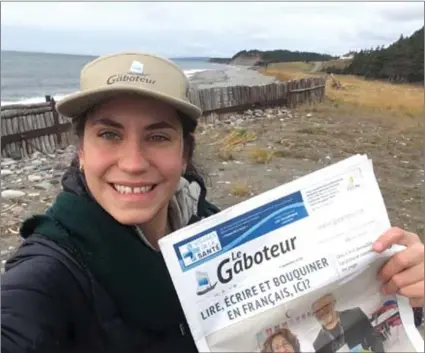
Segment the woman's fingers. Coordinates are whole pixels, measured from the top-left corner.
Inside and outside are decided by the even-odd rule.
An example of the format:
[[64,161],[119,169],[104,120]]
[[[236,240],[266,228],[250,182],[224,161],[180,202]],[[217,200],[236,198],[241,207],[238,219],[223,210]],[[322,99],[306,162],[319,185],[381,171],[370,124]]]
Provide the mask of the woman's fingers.
[[420,243],[419,237],[415,234],[404,230],[397,227],[393,227],[383,234],[374,242],[373,246],[373,250],[380,253],[391,247],[391,246],[395,244],[404,245],[408,247],[413,244],[418,242]]
[[414,243],[409,246],[404,250],[393,255],[388,261],[381,269],[378,274],[378,278],[384,283],[388,282],[393,276],[403,271],[404,270],[417,265],[423,263],[424,259],[424,248],[423,244],[419,242],[420,243]]
[[417,282],[411,285],[404,287],[399,290],[399,294],[404,296],[410,299],[415,299],[422,302],[423,304],[424,296],[423,298],[424,288],[424,283],[422,280],[421,282]]
[[394,275],[390,280],[382,285],[382,291],[386,294],[394,294],[400,291],[401,289],[416,283],[419,282],[420,284],[424,277],[424,269],[423,264],[418,264],[403,271]]
[[373,245],[373,250],[380,253],[386,250],[396,244],[405,246],[406,248],[392,256],[380,270],[377,277],[382,281],[382,291],[387,294],[393,294],[397,293],[409,298],[409,302],[412,307],[422,307],[424,304],[424,246],[416,234],[394,227],[383,234],[377,239]]

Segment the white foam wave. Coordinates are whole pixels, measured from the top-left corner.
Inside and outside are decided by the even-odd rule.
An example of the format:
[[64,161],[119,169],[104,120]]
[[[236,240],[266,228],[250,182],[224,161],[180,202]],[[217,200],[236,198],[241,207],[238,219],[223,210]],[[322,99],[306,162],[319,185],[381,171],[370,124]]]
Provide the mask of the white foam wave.
[[[3,106],[15,104],[30,104],[46,102],[46,100],[44,96],[43,97],[39,96],[41,97],[37,97],[25,98],[19,99],[15,101],[1,101],[1,106]],[[65,94],[62,94],[58,95],[54,95],[53,97],[55,101],[58,101],[62,99],[68,95]]]
[[[36,97],[31,97],[29,98],[23,97],[14,101],[1,101],[1,106],[4,106],[14,104],[28,104],[41,103],[46,101],[44,96],[38,96]],[[195,73],[204,71],[208,71],[210,69],[191,69],[189,70],[184,70],[185,75],[189,78],[192,77]],[[59,95],[54,95],[53,97],[55,101],[59,101],[68,95],[69,94],[57,94]],[[72,92],[69,93],[72,94]]]
[[184,70],[185,75],[189,78],[193,76],[194,74],[198,72],[208,71],[211,69],[192,69],[190,70]]

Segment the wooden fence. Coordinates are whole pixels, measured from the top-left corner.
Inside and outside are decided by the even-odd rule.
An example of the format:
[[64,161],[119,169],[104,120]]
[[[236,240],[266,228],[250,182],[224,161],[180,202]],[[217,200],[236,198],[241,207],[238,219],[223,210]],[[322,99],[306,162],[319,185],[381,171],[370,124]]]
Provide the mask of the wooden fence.
[[[65,148],[72,143],[71,124],[69,119],[58,114],[54,109],[55,101],[46,95],[46,102],[28,105],[21,104],[1,106],[1,152],[3,157],[25,158],[37,151],[52,153],[59,148]],[[232,86],[197,90],[193,89],[189,91],[189,98],[191,102],[201,107],[205,115],[212,113],[222,113],[242,111],[247,109],[277,105],[293,108],[301,104],[322,101],[325,93],[326,77],[313,77],[294,81],[280,82],[259,86]]]

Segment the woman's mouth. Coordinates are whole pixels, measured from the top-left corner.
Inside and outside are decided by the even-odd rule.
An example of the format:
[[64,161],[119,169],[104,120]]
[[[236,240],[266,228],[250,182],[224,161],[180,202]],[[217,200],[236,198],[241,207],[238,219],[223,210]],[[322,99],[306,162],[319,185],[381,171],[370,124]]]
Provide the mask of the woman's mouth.
[[151,191],[155,188],[156,184],[139,186],[132,187],[127,185],[117,184],[116,185],[115,183],[110,185],[119,193],[124,195],[137,194],[145,194]]

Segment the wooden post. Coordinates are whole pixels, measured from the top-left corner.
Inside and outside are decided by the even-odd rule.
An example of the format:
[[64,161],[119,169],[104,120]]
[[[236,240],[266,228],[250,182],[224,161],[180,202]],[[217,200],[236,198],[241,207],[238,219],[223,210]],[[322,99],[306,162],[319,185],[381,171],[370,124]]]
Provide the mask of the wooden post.
[[[55,100],[50,95],[46,95],[45,98],[46,98],[46,102],[50,102],[51,104],[54,126],[59,127],[59,117],[57,112],[55,108]],[[61,146],[61,143],[62,137],[60,132],[59,129],[58,129],[56,133],[58,145]]]

